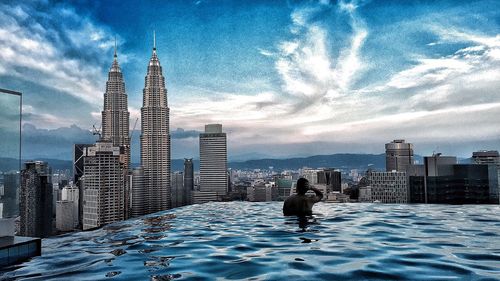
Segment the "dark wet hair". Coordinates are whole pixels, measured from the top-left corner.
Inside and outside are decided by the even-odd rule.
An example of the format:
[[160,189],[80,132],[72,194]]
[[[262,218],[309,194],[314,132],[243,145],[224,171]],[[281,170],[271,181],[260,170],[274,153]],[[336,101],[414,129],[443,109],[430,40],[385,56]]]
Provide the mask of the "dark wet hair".
[[298,194],[302,194],[302,195],[306,193],[308,189],[307,186],[308,180],[304,178],[299,178],[297,181],[296,191]]

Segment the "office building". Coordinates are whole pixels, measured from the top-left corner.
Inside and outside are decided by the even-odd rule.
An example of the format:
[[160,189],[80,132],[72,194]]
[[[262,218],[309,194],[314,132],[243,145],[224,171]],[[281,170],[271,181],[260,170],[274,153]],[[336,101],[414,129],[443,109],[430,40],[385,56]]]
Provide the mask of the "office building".
[[125,178],[123,170],[125,169],[125,155],[120,152],[120,147],[115,146],[110,142],[100,141],[95,144],[95,146],[86,148],[87,152],[84,158],[84,171],[83,180],[84,194],[83,217],[83,230],[95,228],[117,221],[123,220],[125,215],[124,204],[125,200],[124,196]]
[[304,168],[300,170],[300,177],[302,177],[308,180],[309,182],[309,184],[317,184],[318,182],[318,173],[322,171],[323,170],[318,169]]
[[185,205],[187,205],[191,204],[192,191],[194,191],[194,169],[193,160],[192,158],[190,159],[184,159],[184,184],[185,200]]
[[481,151],[473,152],[472,159],[474,164],[486,164],[499,165],[500,163],[500,156],[498,151],[489,151],[483,150]]
[[167,90],[165,86],[165,79],[162,73],[162,68],[156,52],[156,43],[154,43],[152,55],[147,68],[147,74],[145,78],[145,86],[143,92],[143,105],[141,109],[141,165],[143,168],[143,180],[145,191],[145,197],[144,201],[146,214],[156,212],[170,208],[171,198],[170,175],[171,171],[170,154],[169,113],[169,109],[167,99]]
[[368,171],[368,178],[371,194],[371,198],[374,202],[377,201],[381,203],[408,203],[408,188],[406,172],[399,172],[395,171],[389,172],[380,172]]
[[80,180],[84,173],[84,157],[86,156],[87,148],[93,146],[93,144],[74,144],[73,149],[73,182],[79,190],[78,214],[79,224],[78,228],[82,229],[83,225],[83,209],[84,191],[83,182]]
[[283,201],[284,200],[290,195],[290,190],[292,186],[292,182],[291,178],[284,175],[275,175],[273,181],[274,179],[275,186],[277,189],[277,200]]
[[390,143],[385,144],[386,154],[386,171],[388,172],[395,171],[400,172],[404,172],[409,165],[413,164],[413,144],[404,142],[406,140],[395,140]]
[[210,124],[205,126],[205,132],[200,134],[200,191],[205,192],[217,192],[217,200],[226,195],[228,191],[227,158],[227,143],[226,134],[222,132],[222,124]]
[[498,172],[495,165],[487,164],[457,164],[456,157],[443,156],[439,153],[429,157],[424,157],[424,174],[420,176],[410,176],[410,203],[417,203],[446,204],[499,204],[498,183]]
[[52,235],[53,211],[53,188],[51,180],[51,169],[46,162],[40,161],[27,161],[24,168],[21,172],[20,206],[20,216],[19,235],[23,236],[38,237],[44,238]]

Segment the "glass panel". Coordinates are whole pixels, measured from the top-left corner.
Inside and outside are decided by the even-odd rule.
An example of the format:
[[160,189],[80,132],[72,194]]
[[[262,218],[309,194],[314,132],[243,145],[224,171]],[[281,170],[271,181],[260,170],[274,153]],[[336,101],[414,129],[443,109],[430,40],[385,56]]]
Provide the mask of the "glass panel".
[[20,178],[19,175],[20,166],[21,136],[21,107],[22,100],[20,93],[0,89],[0,179],[0,219],[5,218],[12,218],[17,216],[19,212],[18,202]]

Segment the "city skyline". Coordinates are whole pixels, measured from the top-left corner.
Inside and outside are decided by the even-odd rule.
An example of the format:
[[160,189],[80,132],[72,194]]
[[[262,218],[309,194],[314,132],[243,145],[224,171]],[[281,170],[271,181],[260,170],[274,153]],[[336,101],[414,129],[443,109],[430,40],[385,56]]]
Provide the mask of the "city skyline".
[[[228,132],[228,156],[257,152],[267,156],[308,155],[346,152],[383,153],[382,144],[393,139],[404,138],[415,144],[415,152],[424,155],[436,151],[464,157],[479,149],[498,149],[500,128],[494,121],[500,112],[499,86],[500,38],[497,32],[499,13],[494,7],[494,1],[455,2],[442,1],[408,4],[355,1],[291,3],[247,3],[199,1],[162,5],[146,2],[135,11],[132,3],[94,3],[84,2],[67,4],[37,2],[21,4],[8,2],[1,5],[0,35],[2,64],[0,68],[0,81],[5,87],[18,89],[24,93],[24,142],[34,141],[41,134],[51,135],[33,150],[69,131],[80,139],[100,118],[106,73],[112,56],[115,36],[129,99],[131,127],[139,114],[145,60],[152,42],[152,31],[157,30],[158,51],[163,60],[170,96],[173,159],[196,156],[198,135],[206,123],[222,123]],[[166,19],[155,21],[159,14],[169,15]],[[56,98],[60,103],[47,102]]]

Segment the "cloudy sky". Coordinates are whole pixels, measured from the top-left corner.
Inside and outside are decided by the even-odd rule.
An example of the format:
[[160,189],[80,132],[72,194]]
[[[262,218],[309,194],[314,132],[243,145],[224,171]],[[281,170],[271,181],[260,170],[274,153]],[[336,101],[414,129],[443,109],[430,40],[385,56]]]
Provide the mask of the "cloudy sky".
[[[467,157],[476,149],[500,149],[500,12],[497,1],[218,1],[212,0],[178,1],[88,1],[63,2],[7,0],[0,3],[0,87],[21,91],[24,95],[23,153],[27,157],[49,157],[71,159],[71,142],[88,142],[94,139],[89,130],[94,124],[99,127],[107,72],[112,62],[114,38],[118,41],[118,59],[124,73],[132,127],[140,113],[146,68],[151,53],[153,30],[156,30],[158,54],[166,77],[173,135],[172,158],[198,157],[198,134],[206,123],[222,123],[228,135],[230,158],[327,154],[346,152],[383,153],[386,141],[402,138],[415,144],[416,153],[427,154],[437,151]],[[138,160],[138,148],[136,144],[132,154]]]

